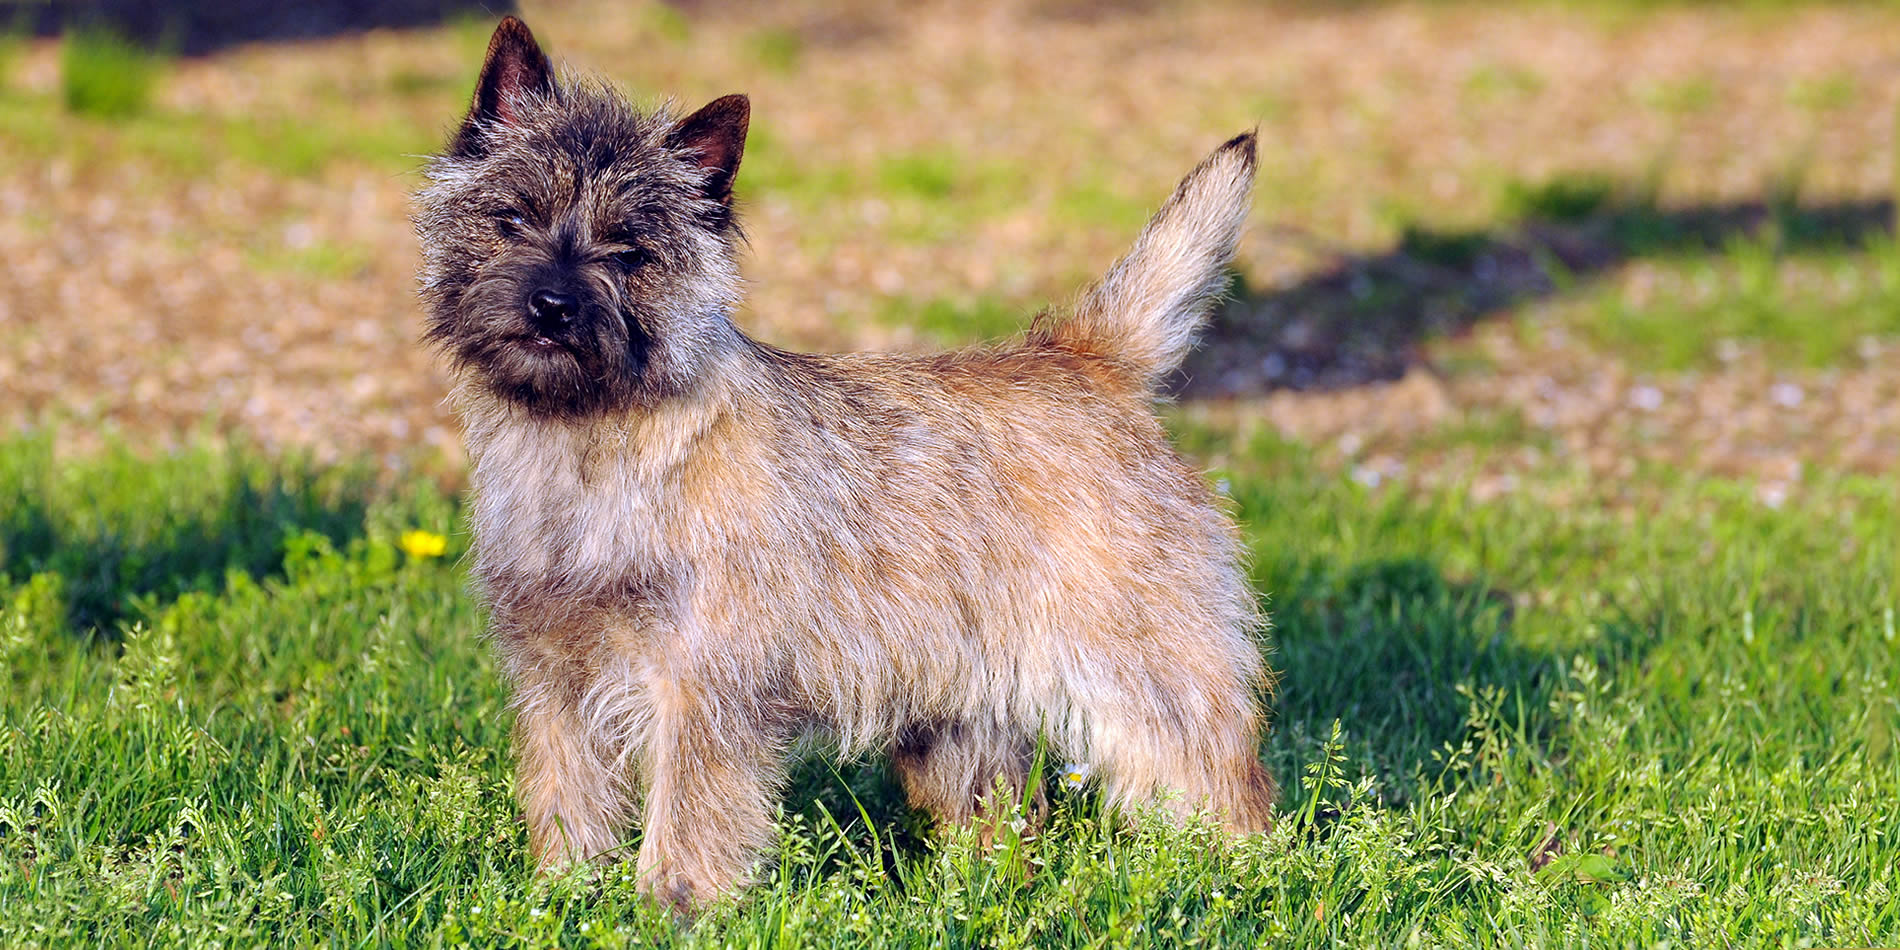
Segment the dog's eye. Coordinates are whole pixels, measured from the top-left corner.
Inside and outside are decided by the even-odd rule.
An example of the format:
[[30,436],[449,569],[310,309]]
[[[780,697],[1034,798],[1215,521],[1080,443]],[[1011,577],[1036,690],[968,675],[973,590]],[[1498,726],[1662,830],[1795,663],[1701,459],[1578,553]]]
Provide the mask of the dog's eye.
[[511,207],[494,212],[492,216],[498,231],[508,237],[515,237],[520,235],[526,226],[525,216],[518,210]]
[[629,248],[614,252],[609,255],[614,264],[623,270],[630,271],[640,268],[650,261],[650,257],[644,249],[636,248]]

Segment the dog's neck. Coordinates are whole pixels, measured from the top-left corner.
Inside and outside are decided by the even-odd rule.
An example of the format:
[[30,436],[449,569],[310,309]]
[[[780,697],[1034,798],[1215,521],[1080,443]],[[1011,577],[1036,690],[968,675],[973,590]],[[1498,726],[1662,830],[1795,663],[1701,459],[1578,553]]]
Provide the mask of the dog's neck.
[[534,459],[549,465],[606,461],[602,453],[658,474],[680,463],[721,417],[732,410],[733,393],[710,383],[697,386],[692,392],[659,398],[652,404],[600,411],[577,418],[539,412],[497,394],[470,373],[457,374],[447,400],[462,422],[472,468],[477,477],[497,465],[507,469]]

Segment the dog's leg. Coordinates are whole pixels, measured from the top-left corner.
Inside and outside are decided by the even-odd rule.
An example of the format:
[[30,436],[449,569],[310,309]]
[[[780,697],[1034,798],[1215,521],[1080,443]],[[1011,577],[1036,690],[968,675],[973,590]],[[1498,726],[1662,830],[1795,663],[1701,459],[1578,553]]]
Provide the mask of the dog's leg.
[[[904,731],[893,748],[892,761],[912,806],[927,812],[944,825],[976,822],[986,838],[994,834],[994,822],[1023,801],[1028,775],[1032,765],[1033,749],[1022,736],[996,726],[980,726],[962,722],[920,724]],[[1047,805],[1039,788],[1034,794],[1033,809],[1039,812]],[[1008,801],[997,800],[1000,792]]]
[[630,814],[628,786],[613,750],[604,748],[580,717],[575,698],[554,683],[529,677],[517,681],[514,703],[516,709],[515,742],[518,764],[516,786],[527,819],[531,850],[541,871],[551,871],[570,863],[606,855],[620,845]]
[[637,857],[641,888],[684,914],[744,884],[756,857],[772,839],[771,795],[782,766],[783,744],[762,733],[755,721],[742,711],[720,716],[718,691],[693,673],[657,672],[646,685],[652,705],[641,769],[644,778],[644,837]]
[[1182,817],[1205,809],[1236,834],[1270,829],[1276,787],[1258,759],[1259,714],[1249,689],[1236,685],[1223,689],[1185,681],[1155,681],[1120,696],[1097,697],[1086,708],[1091,721],[1091,761],[1100,772],[1107,800],[1122,811],[1155,803]]
[[1179,797],[1164,794],[1164,798],[1178,813],[1204,808],[1233,833],[1246,834],[1271,830],[1276,785],[1254,751],[1252,730],[1243,735],[1234,735],[1218,744],[1232,748],[1246,742],[1246,752],[1231,752],[1198,768],[1198,778],[1182,778],[1168,787]]

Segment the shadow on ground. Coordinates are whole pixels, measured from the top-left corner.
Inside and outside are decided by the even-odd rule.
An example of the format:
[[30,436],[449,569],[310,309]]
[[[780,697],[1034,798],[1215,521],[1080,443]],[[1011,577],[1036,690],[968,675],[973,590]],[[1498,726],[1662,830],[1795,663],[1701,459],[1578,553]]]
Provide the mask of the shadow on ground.
[[197,450],[148,457],[123,447],[110,448],[81,468],[61,468],[49,440],[15,440],[3,444],[10,457],[0,467],[0,584],[21,584],[36,575],[55,575],[71,629],[82,634],[110,636],[148,600],[166,601],[188,591],[219,591],[232,570],[260,579],[280,573],[291,545],[308,533],[322,534],[339,546],[363,532],[372,478],[367,471],[324,470],[289,459],[268,460]]
[[1466,691],[1492,686],[1522,699],[1524,709],[1543,709],[1557,660],[1553,653],[1524,646],[1514,635],[1511,595],[1483,584],[1453,581],[1425,559],[1404,557],[1341,565],[1315,562],[1284,564],[1272,569],[1273,664],[1280,677],[1272,699],[1273,731],[1262,753],[1282,784],[1282,806],[1293,807],[1302,797],[1298,781],[1305,766],[1320,759],[1319,745],[1339,719],[1359,766],[1379,775],[1388,796],[1399,801],[1416,794],[1415,779],[1437,772],[1436,752],[1463,739],[1470,702]]
[[1252,290],[1240,283],[1228,305],[1213,317],[1203,343],[1169,384],[1179,397],[1232,397],[1284,389],[1325,391],[1396,379],[1420,359],[1420,344],[1429,338],[1455,334],[1515,306],[1552,295],[1573,284],[1642,257],[1713,253],[1737,239],[1771,240],[1783,251],[1860,248],[1892,234],[1893,204],[1883,200],[1804,205],[1769,200],[1662,210],[1646,199],[1618,199],[1619,187],[1607,180],[1560,179],[1515,195],[1509,203],[1519,211],[1515,222],[1496,229],[1472,231],[1407,230],[1392,249],[1376,254],[1353,254],[1325,247],[1309,235],[1283,229],[1283,239],[1304,244],[1332,258],[1332,265],[1284,289]]
[[461,18],[494,19],[517,9],[513,0],[254,0],[80,0],[71,3],[58,0],[0,0],[0,24],[27,24],[40,36],[75,28],[104,28],[154,48],[197,56],[250,42],[307,40],[384,28],[426,27]]

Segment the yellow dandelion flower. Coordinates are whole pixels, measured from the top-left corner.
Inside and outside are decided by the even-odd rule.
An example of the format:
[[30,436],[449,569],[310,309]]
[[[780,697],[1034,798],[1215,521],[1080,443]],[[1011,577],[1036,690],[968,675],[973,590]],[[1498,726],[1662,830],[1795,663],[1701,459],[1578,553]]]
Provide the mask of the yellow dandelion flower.
[[398,541],[398,546],[412,558],[419,559],[433,558],[442,556],[446,552],[447,538],[443,535],[424,530],[410,530],[402,533]]

